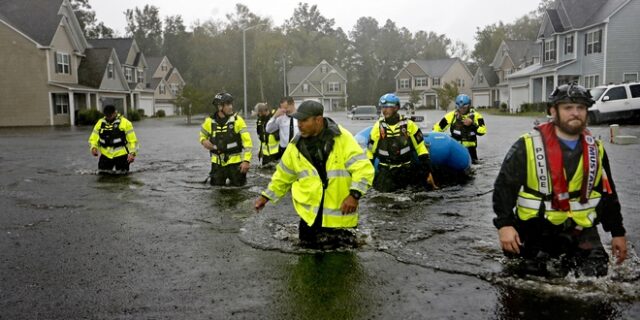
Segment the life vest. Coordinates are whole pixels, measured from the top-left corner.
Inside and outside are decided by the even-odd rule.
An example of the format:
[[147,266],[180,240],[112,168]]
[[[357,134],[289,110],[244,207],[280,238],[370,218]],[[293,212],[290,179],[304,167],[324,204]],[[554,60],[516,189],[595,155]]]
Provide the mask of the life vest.
[[463,120],[468,118],[475,122],[475,114],[472,109],[468,114],[457,116],[459,115],[457,111],[453,114],[451,121],[450,130],[452,138],[453,138],[459,141],[477,141],[476,133],[473,126],[465,126]]
[[[543,217],[555,225],[563,224],[568,219],[572,219],[578,227],[588,228],[593,226],[597,217],[596,208],[601,198],[601,193],[594,190],[594,186],[598,185],[602,179],[604,192],[612,192],[605,171],[602,166],[604,151],[602,144],[586,132],[582,134],[583,155],[580,159],[576,170],[565,188],[559,188],[558,183],[553,181],[551,170],[548,166],[551,162],[547,160],[550,156],[554,157],[554,161],[559,161],[557,153],[563,157],[558,145],[556,150],[550,153],[546,146],[549,145],[549,139],[557,139],[557,137],[546,137],[538,131],[523,136],[525,144],[527,157],[527,183],[519,191],[516,210],[517,217],[524,221],[537,217]],[[559,192],[553,189],[565,189],[567,192]],[[557,201],[566,201],[560,205]],[[553,196],[558,200],[553,201]],[[563,168],[562,173],[566,175]]]
[[400,120],[395,127],[395,129],[383,120],[379,121],[380,137],[375,154],[375,156],[379,159],[381,164],[394,165],[407,163],[411,162],[413,146],[407,127],[408,121],[405,117],[401,117]]
[[211,116],[211,135],[209,140],[213,145],[214,147],[211,153],[219,155],[223,154],[227,155],[240,154],[243,150],[242,140],[240,134],[235,132],[235,123],[237,114],[234,114],[229,116],[226,122],[222,123],[218,123],[215,116]]
[[126,133],[119,128],[121,121],[120,115],[114,121],[110,123],[103,119],[99,132],[99,146],[104,147],[122,147],[126,146],[127,142],[126,137]]
[[259,156],[263,155],[267,156],[279,154],[279,141],[280,139],[279,130],[272,133],[266,132],[266,123],[268,122],[275,112],[275,110],[272,110],[269,116],[262,117],[258,116],[257,123],[257,132],[260,142],[261,142]]

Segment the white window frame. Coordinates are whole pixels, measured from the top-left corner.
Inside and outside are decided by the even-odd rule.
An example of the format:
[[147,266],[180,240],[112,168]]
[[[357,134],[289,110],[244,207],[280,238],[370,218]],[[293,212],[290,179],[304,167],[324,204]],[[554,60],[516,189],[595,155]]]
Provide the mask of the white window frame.
[[599,80],[600,82],[600,75],[598,74],[593,74],[589,75],[586,75],[582,78],[584,78],[584,86],[587,88],[592,88],[600,85]]
[[167,71],[167,66],[164,62],[161,66],[161,71]]
[[178,85],[177,83],[174,83],[170,84],[170,86],[171,90],[174,95],[177,95],[178,89],[179,91]]
[[309,92],[309,84],[307,83],[303,83],[302,88],[302,92]]
[[441,84],[441,79],[438,77],[434,77],[432,80],[432,85],[435,86],[440,86]]
[[327,86],[327,91],[330,92],[340,92],[341,90],[340,86],[340,82],[329,82]]
[[53,102],[54,106],[53,107],[53,111],[54,115],[60,115],[60,114],[64,115],[69,114],[69,95],[66,93],[54,93]]
[[159,87],[159,93],[162,94],[166,94],[166,89],[164,84],[160,84]]
[[61,52],[56,52],[56,73],[63,74],[71,74],[71,60],[70,55],[69,53]]
[[320,67],[321,73],[327,73],[328,69],[329,68],[325,65],[324,65]]
[[[623,74],[622,81],[628,83],[638,82],[638,73],[636,72],[626,72],[624,73]],[[635,76],[635,80],[631,81],[627,81],[626,78],[627,75],[631,75]]]
[[[586,46],[586,53],[587,55],[596,53],[600,53],[602,50],[600,41],[600,35],[601,29],[600,29],[593,31],[586,34],[587,39]],[[598,51],[596,51],[596,45],[600,45],[598,47]]]
[[544,41],[544,60],[545,62],[549,61],[553,61],[556,60],[557,53],[556,52],[556,43],[555,38],[553,38]]
[[415,87],[426,87],[428,83],[427,77],[416,77],[414,81]]
[[480,83],[484,83],[484,78],[483,74],[479,74],[478,81]]
[[460,78],[456,79],[456,83],[458,87],[464,87],[464,79],[458,79]]
[[113,62],[109,62],[107,68],[107,76],[109,79],[113,79],[114,77],[114,64]]
[[402,78],[398,80],[398,88],[401,89],[410,89],[411,87],[411,82],[409,78]]
[[564,39],[564,54],[573,54],[575,49],[575,39],[574,35],[569,35],[571,36],[566,36]]
[[126,67],[124,68],[125,78],[127,81],[128,82],[133,82],[133,72],[132,68],[128,67]]
[[144,81],[144,71],[138,69],[137,72],[137,82],[139,83],[143,83]]

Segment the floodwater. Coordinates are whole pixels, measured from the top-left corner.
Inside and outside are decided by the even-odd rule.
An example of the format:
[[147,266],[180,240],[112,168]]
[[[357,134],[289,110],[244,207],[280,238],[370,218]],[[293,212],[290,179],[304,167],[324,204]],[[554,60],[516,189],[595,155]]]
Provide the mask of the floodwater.
[[[367,193],[360,202],[361,221],[356,235],[360,247],[329,251],[302,250],[297,243],[297,217],[288,197],[275,204],[271,203],[258,215],[253,210],[253,200],[268,183],[273,169],[252,167],[246,188],[219,188],[203,183],[210,167],[207,152],[197,143],[200,118],[188,126],[184,118],[148,119],[134,124],[142,149],[128,177],[97,177],[97,160],[89,154],[87,141],[91,128],[0,128],[0,319],[411,319],[640,319],[640,261],[636,252],[640,244],[640,187],[639,172],[640,145],[606,145],[622,205],[631,257],[622,266],[611,265],[609,276],[603,278],[525,279],[505,275],[491,208],[492,186],[505,153],[518,136],[531,129],[534,118],[485,115],[489,134],[479,139],[480,165],[475,166],[472,181],[430,192]],[[373,122],[347,120],[344,113],[328,114],[355,134]],[[444,114],[437,111],[421,112],[428,119],[421,126],[428,128]],[[640,126],[621,126],[621,134],[640,136]],[[591,127],[594,134],[608,140],[608,126]],[[254,155],[258,151],[254,120],[249,120],[249,128],[254,134]],[[599,228],[606,247],[611,238]]]

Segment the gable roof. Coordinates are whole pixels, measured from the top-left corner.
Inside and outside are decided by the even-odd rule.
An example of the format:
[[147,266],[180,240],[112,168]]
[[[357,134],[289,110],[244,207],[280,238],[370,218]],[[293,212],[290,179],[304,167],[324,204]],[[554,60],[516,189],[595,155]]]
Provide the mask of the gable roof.
[[287,73],[287,82],[290,83],[299,83],[307,77],[316,67],[317,66],[293,66]]
[[458,58],[448,58],[446,59],[420,60],[414,60],[417,65],[431,77],[442,77],[457,60],[458,62]]
[[[113,51],[111,48],[97,48],[95,49],[88,49],[85,51],[85,55],[80,64],[78,70],[78,80],[79,84],[86,85],[95,88],[99,88],[106,71],[107,65]],[[115,71],[115,65],[114,67],[114,73]]]
[[489,87],[494,87],[499,83],[499,79],[496,72],[494,71],[492,67],[488,66],[481,66],[478,70],[478,72],[482,74],[484,77]]
[[114,38],[110,39],[88,39],[89,44],[95,48],[111,48],[115,49],[117,55],[120,62],[124,64],[127,60],[128,55],[130,50],[133,45],[134,38]]
[[158,68],[160,64],[164,59],[166,57],[162,56],[159,56],[161,57],[146,57],[146,59],[150,73],[155,73],[155,72]]
[[548,35],[544,33],[545,28],[544,23],[550,24],[554,33],[560,33],[574,29],[580,29],[602,23],[630,0],[556,0],[549,9],[546,10],[545,17],[539,36]]
[[63,16],[59,14],[62,5],[64,0],[0,0],[0,19],[22,32],[42,46],[46,46],[50,45],[54,35]]
[[516,67],[525,62],[531,61],[533,57],[539,57],[538,46],[535,41],[525,40],[504,40],[506,45],[508,49],[509,55]]

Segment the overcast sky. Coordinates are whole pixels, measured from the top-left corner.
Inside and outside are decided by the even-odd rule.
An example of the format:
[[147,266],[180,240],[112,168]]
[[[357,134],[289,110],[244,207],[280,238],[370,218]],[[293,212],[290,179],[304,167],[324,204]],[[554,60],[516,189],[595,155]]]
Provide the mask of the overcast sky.
[[291,0],[250,0],[238,1],[182,0],[89,0],[98,19],[117,31],[120,35],[124,35],[126,23],[123,12],[136,6],[140,8],[149,3],[158,7],[162,18],[168,15],[181,15],[188,28],[196,20],[205,21],[210,19],[226,21],[225,15],[235,12],[235,3],[243,3],[254,13],[263,17],[270,17],[276,26],[282,25],[286,19],[290,18],[299,2],[305,2],[311,5],[317,4],[320,12],[325,18],[333,18],[337,26],[342,28],[348,35],[359,17],[367,16],[375,18],[382,27],[388,18],[395,22],[399,28],[405,27],[413,33],[422,30],[444,34],[451,39],[464,41],[472,51],[475,42],[474,38],[476,29],[501,21],[508,23],[536,9],[541,0],[402,0],[388,1],[366,0],[317,0],[313,1]]

